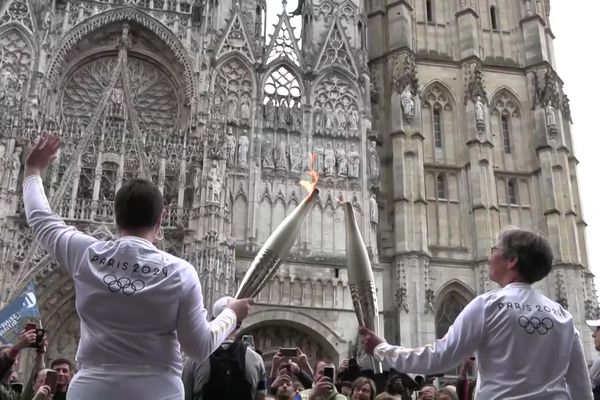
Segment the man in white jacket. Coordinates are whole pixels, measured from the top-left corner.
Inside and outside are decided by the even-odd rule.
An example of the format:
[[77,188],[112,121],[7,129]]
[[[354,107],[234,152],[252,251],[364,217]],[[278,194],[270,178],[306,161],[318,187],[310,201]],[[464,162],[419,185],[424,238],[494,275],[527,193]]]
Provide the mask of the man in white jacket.
[[476,297],[459,315],[445,337],[428,346],[414,349],[391,345],[364,327],[360,331],[365,351],[389,366],[403,372],[430,374],[442,372],[454,367],[471,354],[476,353],[479,377],[476,397],[484,400],[515,399],[592,400],[592,392],[580,337],[574,326],[571,314],[558,304],[533,289],[531,285],[545,277],[551,271],[553,256],[547,239],[526,230],[512,229],[503,232],[491,250],[489,275],[501,288]]
[[154,245],[162,239],[161,216],[163,212],[163,198],[157,187],[150,181],[135,179],[125,183],[115,195],[115,220],[121,236],[114,241],[103,241],[87,235],[68,225],[50,209],[42,183],[41,175],[58,151],[60,140],[54,136],[40,138],[27,157],[23,187],[23,198],[27,220],[38,242],[73,277],[77,312],[80,318],[81,336],[76,358],[79,371],[69,385],[67,400],[129,400],[133,399],[156,400],[183,400],[181,347],[189,356],[200,361],[206,360],[249,313],[251,299],[230,300],[221,314],[211,322],[207,322],[199,279],[194,267],[184,260],[160,250]]

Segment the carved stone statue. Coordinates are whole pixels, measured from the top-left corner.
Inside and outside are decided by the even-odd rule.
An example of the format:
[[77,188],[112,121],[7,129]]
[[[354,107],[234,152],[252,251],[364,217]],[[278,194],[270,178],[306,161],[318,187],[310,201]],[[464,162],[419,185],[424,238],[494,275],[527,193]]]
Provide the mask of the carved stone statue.
[[[358,123],[359,117],[357,109],[353,109],[350,115],[349,120],[349,129],[352,131],[357,131],[358,129]],[[356,133],[352,133],[351,136],[357,135],[356,134]]]
[[274,168],[272,143],[267,138],[263,145],[262,150],[262,164],[263,168]]
[[340,108],[339,107],[336,111],[335,122],[335,126],[339,132],[336,134],[339,136],[343,136],[345,135],[346,123],[346,115],[344,111]]
[[298,107],[294,107],[292,114],[293,122],[292,120],[293,130],[297,132],[301,132],[303,123],[303,121],[302,110],[299,105]]
[[323,113],[321,109],[317,108],[314,113],[314,128],[315,134],[323,134],[323,127],[324,129],[323,122]]
[[532,7],[531,0],[524,0],[525,10],[525,12],[527,16],[531,16],[532,14]]
[[334,121],[333,110],[329,107],[328,106],[325,112],[325,129],[327,133],[331,133],[331,130],[334,129]]
[[403,112],[404,118],[409,122],[413,120],[414,114],[414,102],[410,87],[411,86],[407,84],[404,88],[400,96]]
[[4,144],[0,144],[0,187],[3,187],[4,182],[4,178],[6,161],[5,157],[6,153],[6,148]]
[[370,223],[373,224],[378,224],[378,207],[375,194],[371,194],[369,201]]
[[355,143],[350,144],[350,149],[348,153],[348,177],[353,178],[358,178],[359,174],[360,164],[360,155],[356,149]]
[[195,171],[194,182],[194,196],[196,199],[200,199],[201,191],[201,190],[202,168],[198,167],[197,167]]
[[228,102],[227,117],[227,122],[232,122],[237,123],[237,102],[234,98],[230,98]]
[[228,166],[233,166],[235,162],[235,158],[236,140],[235,136],[233,134],[231,126],[227,127],[227,133],[225,139],[225,155],[226,161]]
[[207,197],[207,201],[216,202],[220,201],[221,188],[222,186],[221,179],[218,174],[217,166],[217,162],[213,160],[213,163],[208,175],[208,184]]
[[481,96],[477,96],[475,100],[475,110],[476,122],[479,123],[484,123],[485,121],[484,105]]
[[377,152],[376,143],[375,141],[370,141],[368,149],[368,155],[369,169],[368,174],[370,179],[377,179],[379,176],[379,157]]
[[248,158],[249,140],[246,134],[246,131],[244,131],[244,134],[239,138],[238,143],[238,165],[243,168],[247,167],[248,163]]
[[287,149],[286,144],[284,138],[281,138],[275,151],[275,166],[278,168],[284,169],[288,170]]
[[348,173],[348,160],[346,156],[345,151],[342,145],[342,143],[337,143],[336,154],[336,159],[338,171],[338,175],[342,176],[346,176]]
[[301,172],[302,168],[302,150],[299,139],[296,139],[290,147],[290,152],[289,152],[291,164],[289,169],[293,172]]
[[287,125],[289,110],[289,108],[285,105],[281,105],[277,110],[277,115],[278,123],[277,125],[278,129],[285,129]]
[[327,142],[326,147],[324,151],[324,172],[326,176],[333,176],[335,172],[335,166],[336,160],[334,151],[332,147],[332,143],[331,142]]
[[369,230],[370,238],[369,242],[374,250],[376,248],[377,240],[378,212],[378,207],[375,194],[371,194],[369,201],[369,215],[370,225],[369,223],[370,228]]
[[275,124],[276,114],[276,109],[272,101],[269,101],[265,106],[265,127],[270,128],[274,128]]
[[242,101],[240,112],[242,121],[244,123],[249,124],[251,116],[250,110],[249,99],[245,97],[244,97]]
[[314,148],[315,158],[314,165],[314,169],[320,174],[324,172],[323,170],[324,164],[323,166],[324,151],[323,147],[321,143],[317,143],[316,147]]
[[8,161],[8,182],[7,186],[9,191],[14,192],[17,190],[17,186],[21,163],[20,156],[21,158],[22,148],[19,146],[15,148],[13,153]]
[[546,118],[546,123],[548,127],[556,127],[556,118],[555,109],[550,101],[548,103],[545,108]]

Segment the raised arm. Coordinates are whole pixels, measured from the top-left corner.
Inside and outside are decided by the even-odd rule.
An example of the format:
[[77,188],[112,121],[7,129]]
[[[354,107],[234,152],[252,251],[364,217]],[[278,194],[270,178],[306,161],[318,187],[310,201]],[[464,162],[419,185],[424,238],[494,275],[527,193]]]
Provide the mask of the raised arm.
[[60,141],[57,137],[53,136],[39,138],[29,155],[25,164],[25,176],[23,184],[23,198],[27,222],[32,229],[35,237],[42,247],[52,255],[60,264],[65,266],[72,275],[85,253],[86,249],[98,240],[82,233],[73,227],[66,225],[62,219],[51,211],[42,183],[41,173],[50,163],[57,153]]
[[177,320],[177,332],[180,343],[184,352],[193,359],[201,362],[210,356],[235,329],[237,323],[248,315],[250,300],[232,300],[225,310],[209,323],[207,319],[207,312],[204,306],[199,279],[195,273],[186,274],[185,280],[189,280],[186,293],[182,293]]
[[361,333],[364,346],[367,353],[373,353],[374,357],[386,365],[399,371],[414,373],[430,374],[443,372],[457,365],[476,350],[482,340],[484,323],[484,308],[483,300],[476,298],[463,310],[449,330],[445,337],[435,341],[434,345],[429,345],[418,348],[408,348],[388,344],[385,340],[376,336],[368,330],[361,328]]

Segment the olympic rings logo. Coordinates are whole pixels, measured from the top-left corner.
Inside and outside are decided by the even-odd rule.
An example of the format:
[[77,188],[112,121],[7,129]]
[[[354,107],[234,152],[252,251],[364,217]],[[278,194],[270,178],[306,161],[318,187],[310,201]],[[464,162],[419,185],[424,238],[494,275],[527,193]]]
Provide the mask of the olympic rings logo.
[[126,277],[117,278],[114,274],[108,274],[104,276],[103,281],[107,286],[110,292],[114,293],[121,292],[126,295],[130,296],[141,290],[145,287],[144,281],[138,279],[133,281]]
[[534,334],[536,332],[540,335],[546,335],[554,326],[554,321],[550,318],[545,318],[541,319],[536,317],[529,318],[525,316],[520,316],[518,320],[520,326],[524,329],[526,333],[530,334]]

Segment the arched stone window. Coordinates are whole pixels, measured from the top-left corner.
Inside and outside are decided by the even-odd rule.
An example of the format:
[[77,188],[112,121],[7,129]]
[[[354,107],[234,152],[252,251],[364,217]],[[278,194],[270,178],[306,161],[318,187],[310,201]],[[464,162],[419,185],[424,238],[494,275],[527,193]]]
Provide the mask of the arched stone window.
[[434,22],[434,14],[433,1],[431,0],[427,0],[426,3],[426,16],[427,22]]
[[508,154],[512,152],[511,146],[510,127],[510,122],[508,113],[506,113],[502,115],[501,120],[501,127],[503,143],[504,152]]
[[498,28],[498,18],[496,6],[492,5],[490,8],[490,18],[491,26],[493,30],[497,30]]
[[453,164],[459,160],[460,152],[462,148],[458,143],[463,143],[460,132],[457,128],[457,118],[455,114],[455,98],[447,87],[442,83],[438,81],[426,86],[424,91],[422,104],[423,110],[422,114],[423,118],[423,131],[425,138],[425,157],[427,162],[433,162],[438,161],[442,163]]
[[433,112],[433,128],[434,144],[436,148],[441,148],[443,147],[442,136],[442,132],[441,111],[438,109],[434,109]]
[[508,204],[512,205],[516,205],[519,204],[518,191],[518,186],[516,178],[512,178],[508,180],[507,185],[507,200]]
[[436,338],[442,338],[447,332],[449,328],[454,322],[458,316],[470,301],[473,297],[471,291],[461,283],[457,282],[452,282],[445,288],[441,290],[437,297],[439,300],[437,303],[435,318],[436,332]]
[[448,197],[447,188],[446,175],[443,173],[439,173],[436,179],[436,190],[437,198],[440,199],[447,199]]

